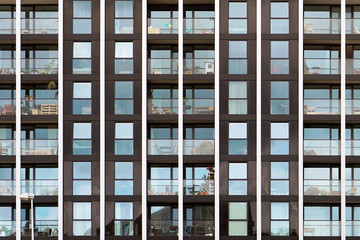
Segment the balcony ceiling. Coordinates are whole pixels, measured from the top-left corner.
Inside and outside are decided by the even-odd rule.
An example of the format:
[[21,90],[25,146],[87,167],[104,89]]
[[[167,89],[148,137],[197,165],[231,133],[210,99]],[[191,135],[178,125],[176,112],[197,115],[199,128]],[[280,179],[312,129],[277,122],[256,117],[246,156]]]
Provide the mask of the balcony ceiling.
[[[58,2],[58,0],[22,0],[22,4],[57,4]],[[0,0],[1,3],[0,4],[16,4],[16,0]]]
[[[148,0],[148,4],[178,4],[178,0]],[[214,0],[184,0],[184,4],[214,4]]]

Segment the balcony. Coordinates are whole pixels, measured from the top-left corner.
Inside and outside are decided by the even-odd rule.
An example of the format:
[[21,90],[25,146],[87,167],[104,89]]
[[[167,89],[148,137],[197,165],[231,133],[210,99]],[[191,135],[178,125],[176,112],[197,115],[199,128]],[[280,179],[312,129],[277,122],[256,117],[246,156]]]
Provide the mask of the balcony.
[[340,236],[340,221],[328,221],[322,220],[324,221],[310,220],[305,220],[304,223],[304,236],[317,236],[321,237],[326,236],[333,236],[335,237]]
[[187,114],[193,115],[194,114],[214,114],[214,99],[193,99],[185,98],[184,101],[184,113]]
[[360,34],[360,19],[356,18],[358,19],[351,18],[347,18],[346,21],[346,34]]
[[214,195],[215,191],[215,181],[212,179],[188,179],[184,180],[184,194],[187,195]]
[[15,236],[16,230],[16,221],[10,220],[0,220],[0,237],[2,237]]
[[334,58],[335,59],[325,58],[308,58],[304,59],[304,74],[308,75],[309,74],[325,74],[329,75],[340,74],[340,59]]
[[347,220],[346,223],[346,236],[351,237],[359,237],[360,235],[360,221],[351,221]]
[[[26,192],[33,193],[37,196],[53,196],[58,195],[58,181],[56,180],[46,180],[40,179],[42,180],[22,180],[21,183],[21,191],[22,193]],[[16,181],[14,180],[1,180],[0,183],[0,196],[15,196],[16,194]]]
[[340,23],[340,19],[328,18],[316,18],[318,19],[312,18],[314,19],[309,18],[305,18],[304,21],[304,34],[340,34],[340,28],[341,24]]
[[349,115],[359,115],[360,113],[360,99],[347,99],[346,102],[346,114]]
[[320,139],[318,140],[304,140],[304,155],[307,156],[312,156],[316,155],[325,156],[339,156],[340,152],[340,140],[334,140]]
[[177,155],[178,153],[178,140],[166,139],[151,139],[153,140],[148,140],[148,155]]
[[178,180],[162,179],[152,179],[148,180],[148,195],[178,195]]
[[215,26],[214,25],[215,19],[213,18],[185,18],[184,21],[184,34],[214,34],[215,30]]
[[[21,59],[21,74],[57,74],[58,72],[58,59],[56,58],[32,58],[30,59]],[[16,66],[15,59],[9,58],[1,58],[0,61],[0,74],[3,75],[8,75],[15,74],[16,72]]]
[[50,99],[46,99],[42,98],[38,99],[32,99],[32,101],[30,97],[30,100],[26,101],[23,100],[22,109],[22,115],[58,115],[58,99],[53,99],[55,98]]
[[148,232],[149,236],[177,236],[178,232],[178,221],[176,220],[149,220],[148,222],[148,226],[150,226]]
[[162,58],[150,58],[152,59],[148,59],[148,74],[178,74],[178,59]]
[[304,115],[339,115],[340,113],[340,100],[338,99],[304,99]]
[[184,236],[214,236],[215,230],[214,223],[215,222],[211,220],[207,221],[202,221],[193,220],[189,221],[184,221]]
[[214,139],[197,139],[195,140],[184,140],[184,145],[183,154],[186,155],[214,155]]
[[196,58],[192,59],[184,59],[184,74],[214,74],[215,68],[214,70],[215,59],[213,58]]
[[0,115],[15,115],[15,105],[16,101],[13,99],[0,99]]
[[351,75],[359,75],[360,73],[360,59],[346,59],[346,74]]
[[15,196],[16,194],[16,184],[15,180],[0,180],[0,196]]
[[[214,155],[214,139],[198,139],[196,140],[184,140],[184,144],[183,155]],[[148,141],[148,155],[178,155],[178,140],[168,139],[152,139]]]
[[[169,115],[178,114],[178,99],[148,99],[149,108],[148,109],[148,114],[155,115]],[[194,99],[184,98],[184,114],[194,115],[195,114],[214,114],[214,99]]]
[[[21,22],[21,34],[57,34],[58,32],[58,19],[56,18],[33,18],[29,19],[22,19]],[[3,18],[1,19],[0,20],[0,34],[15,34],[16,32],[16,20],[11,18]]]
[[360,196],[360,180],[346,180],[346,195],[349,196]]
[[304,180],[304,195],[311,196],[340,196],[341,187],[340,184],[340,180]]
[[166,18],[148,18],[148,34],[178,34],[178,19]]
[[346,140],[346,156],[359,156],[360,154],[360,140]]
[[148,114],[153,115],[169,115],[178,114],[178,99],[148,99]]
[[[58,221],[56,220],[38,220],[40,221],[35,221],[34,232],[34,236],[44,236],[48,237],[53,236],[58,236]],[[22,229],[21,227],[22,236],[31,236],[31,221],[26,220],[22,220],[21,223]]]
[[[58,147],[58,140],[52,139],[53,140],[45,139],[38,139],[34,140],[21,140],[21,148],[22,146],[21,153],[23,155],[57,155]],[[14,148],[15,146],[15,141],[14,143]]]

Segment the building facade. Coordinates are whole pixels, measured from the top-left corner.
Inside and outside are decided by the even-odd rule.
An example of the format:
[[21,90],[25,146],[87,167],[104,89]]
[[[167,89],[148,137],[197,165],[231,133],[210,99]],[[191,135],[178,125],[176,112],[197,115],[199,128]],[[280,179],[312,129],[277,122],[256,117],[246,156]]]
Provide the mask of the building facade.
[[[33,233],[37,239],[154,239],[214,239],[219,240],[254,239],[360,239],[360,80],[360,1],[352,0],[166,0],[1,0],[0,8],[0,239],[28,239]],[[34,204],[20,196],[24,193],[34,193]]]

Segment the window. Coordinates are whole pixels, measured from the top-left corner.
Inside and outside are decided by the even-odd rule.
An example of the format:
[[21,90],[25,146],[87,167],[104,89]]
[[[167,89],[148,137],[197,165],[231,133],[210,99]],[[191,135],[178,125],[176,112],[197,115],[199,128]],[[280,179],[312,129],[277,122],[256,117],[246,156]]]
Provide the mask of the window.
[[92,136],[92,124],[90,123],[74,123],[73,126],[73,154],[76,155],[91,155],[92,153],[92,144],[91,140]]
[[272,202],[271,205],[271,236],[289,236],[289,203],[285,202],[284,203],[276,202]]
[[116,162],[115,165],[115,195],[133,195],[133,163],[131,162]]
[[317,127],[304,127],[304,155],[340,155],[340,130],[338,126],[331,127],[321,126]]
[[91,169],[91,162],[73,162],[73,195],[91,195],[92,193]]
[[247,123],[229,123],[229,155],[247,155]]
[[90,115],[92,112],[92,103],[91,99],[92,93],[91,95],[92,86],[90,82],[82,83],[78,82],[74,82],[73,85],[73,114],[76,115]]
[[115,34],[133,34],[133,1],[115,1]]
[[[150,218],[149,225],[153,227],[150,228],[149,235],[152,236],[161,236],[168,235],[172,236],[177,235],[178,225],[178,210],[176,207],[168,206],[151,206],[150,209]],[[189,235],[192,231],[189,229],[185,229],[186,234]]]
[[134,103],[133,96],[133,82],[129,81],[120,81],[122,82],[117,81],[116,83],[115,81],[115,114],[133,114],[133,107]]
[[289,163],[287,162],[271,162],[271,195],[289,195]]
[[289,82],[279,82],[275,81],[277,82],[271,82],[271,114],[289,114]]
[[289,32],[289,3],[287,2],[271,2],[271,34],[288,34]]
[[229,236],[248,236],[247,211],[248,213],[247,207],[247,203],[245,202],[230,202],[229,205]]
[[133,123],[116,123],[115,128],[115,155],[133,155]]
[[[54,236],[54,231],[57,230],[58,226],[58,207],[56,206],[36,206],[35,209],[35,217],[36,221],[35,225],[38,230],[38,232],[40,232],[44,233],[49,232],[49,236]],[[50,229],[52,231],[47,231]]]
[[0,206],[0,221],[2,226],[1,229],[1,236],[5,237],[6,236],[13,236],[13,235],[15,232],[15,227],[13,221],[12,215],[12,211],[15,211],[15,209],[13,210],[11,206]]
[[76,34],[91,34],[91,30],[92,26],[91,21],[91,1],[74,1],[73,4],[73,33]]
[[73,45],[73,74],[91,74],[91,42],[74,42]]
[[115,204],[115,235],[118,236],[132,236],[134,235],[133,224],[133,203],[131,202],[118,202],[116,203]]
[[229,114],[247,114],[247,82],[243,81],[233,81],[229,82]]
[[304,231],[304,236],[340,236],[340,206],[304,206],[304,229],[309,229],[306,231]]
[[247,195],[247,163],[229,163],[229,195]]
[[346,206],[346,236],[355,236],[359,237],[360,235],[360,229],[358,224],[360,219],[360,207],[357,205],[353,206]]
[[115,74],[132,74],[133,72],[133,42],[116,42],[115,45]]
[[271,123],[271,155],[288,155],[289,153],[289,123]]
[[[148,195],[177,195],[178,193],[178,168],[176,167],[151,167],[150,172],[149,186]],[[186,188],[185,189],[185,195],[191,194],[195,192],[193,186],[190,187],[192,188]],[[186,178],[193,179],[191,178],[193,177],[189,176],[189,171],[187,168],[186,173]],[[185,180],[185,184],[186,186],[186,182]]]
[[271,41],[271,63],[270,61],[271,69],[271,74],[289,74],[289,41]]
[[327,196],[334,195],[340,195],[340,189],[341,191],[340,182],[340,176],[339,167],[313,167],[309,166],[309,167],[304,168],[304,195],[317,195],[315,196],[323,195]]
[[247,2],[229,2],[229,34],[246,34],[247,32]]
[[91,217],[92,211],[92,206],[91,202],[73,202],[73,235],[76,236],[91,236],[92,234],[91,219],[93,218]]
[[245,41],[229,41],[229,74],[247,74],[247,42]]

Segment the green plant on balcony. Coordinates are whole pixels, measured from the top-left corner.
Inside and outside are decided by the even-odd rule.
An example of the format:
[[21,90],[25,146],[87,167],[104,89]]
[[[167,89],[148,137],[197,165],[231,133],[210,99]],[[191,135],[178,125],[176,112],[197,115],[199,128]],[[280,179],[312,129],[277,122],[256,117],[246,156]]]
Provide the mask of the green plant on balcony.
[[52,59],[49,63],[44,65],[44,69],[39,72],[41,74],[53,74],[57,72],[57,70],[58,66],[55,60],[56,59]]
[[214,151],[214,146],[212,142],[202,142],[200,145],[194,148],[193,147],[192,154],[195,155],[211,155]]
[[310,187],[309,187],[305,193],[307,195],[319,195],[321,194],[321,190],[317,187],[316,186],[312,186]]

